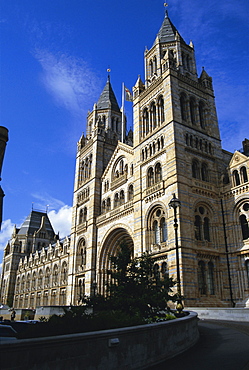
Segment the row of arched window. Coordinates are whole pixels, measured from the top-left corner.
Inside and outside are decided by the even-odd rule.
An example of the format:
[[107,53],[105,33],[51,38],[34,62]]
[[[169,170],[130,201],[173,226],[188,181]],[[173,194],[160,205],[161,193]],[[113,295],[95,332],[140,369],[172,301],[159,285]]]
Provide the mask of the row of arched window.
[[142,137],[144,137],[150,133],[163,123],[165,118],[164,115],[164,101],[163,96],[160,96],[157,101],[157,102],[153,101],[150,105],[150,106],[143,109],[142,116]]
[[233,184],[233,186],[237,186],[244,183],[248,182],[247,168],[244,166],[243,166],[238,170],[234,170],[232,174]]
[[200,295],[205,295],[209,294],[210,295],[214,295],[215,293],[214,269],[214,265],[212,261],[209,261],[207,264],[205,261],[201,260],[198,263],[198,286]]
[[186,133],[185,137],[186,145],[201,151],[203,151],[209,154],[212,154],[212,144],[207,141],[200,138],[196,136]]
[[[112,173],[112,178],[115,179],[116,179],[123,176],[127,174],[128,176],[128,170],[129,170],[130,174],[130,176],[134,176],[133,175],[134,168],[132,162],[130,165],[129,169],[128,168],[128,164],[126,162],[125,164],[124,158],[122,158],[118,160],[113,168]],[[108,181],[108,186],[106,186],[104,187],[104,191],[107,191],[109,188],[109,182],[108,179],[105,183],[105,185]]]
[[160,163],[156,163],[156,165],[154,166],[149,167],[147,171],[147,187],[150,187],[157,183],[159,183],[162,179],[162,167]]
[[51,286],[62,285],[66,285],[67,283],[68,267],[66,262],[64,261],[60,269],[56,263],[53,268],[47,267],[45,271],[41,269],[32,273],[27,273],[27,275],[18,276],[16,282],[16,293],[32,291],[39,289],[46,288]]
[[207,110],[205,103],[201,100],[197,101],[195,97],[191,96],[192,97],[187,97],[186,93],[181,93],[180,97],[180,101],[181,117],[183,121],[190,121],[193,126],[197,126],[198,125],[204,129],[206,124],[206,120]]
[[60,289],[56,289],[46,290],[42,292],[40,291],[35,294],[36,293],[29,293],[17,295],[15,296],[15,300],[14,304],[16,308],[31,308],[38,307],[42,305],[44,306],[53,305],[59,304],[61,306],[66,305],[66,289],[65,287]]
[[79,181],[81,182],[85,181],[90,178],[91,174],[92,166],[92,154],[91,154],[85,158],[80,162],[79,171]]
[[209,182],[209,175],[208,166],[205,162],[199,163],[200,162],[196,159],[193,159],[192,164],[192,177],[196,179],[199,179],[203,181]]
[[168,272],[167,261],[166,263],[165,261],[161,263],[161,266],[157,263],[154,264],[153,269],[153,274],[156,280],[162,280],[167,277],[169,273]]
[[143,161],[152,156],[162,149],[164,148],[164,139],[162,135],[161,137],[155,140],[151,143],[146,146],[146,147],[142,149],[142,161]]
[[[123,204],[127,201],[131,201],[133,198],[134,193],[134,189],[132,184],[130,184],[128,188],[127,197],[126,199],[125,193],[123,189],[118,192],[117,191],[114,195],[113,204],[113,208],[119,207],[119,206]],[[111,199],[109,196],[108,198],[102,201],[102,214],[111,210]]]
[[90,192],[90,188],[88,187],[84,189],[79,193],[78,192],[77,198],[77,202],[80,203],[82,202],[89,197]]

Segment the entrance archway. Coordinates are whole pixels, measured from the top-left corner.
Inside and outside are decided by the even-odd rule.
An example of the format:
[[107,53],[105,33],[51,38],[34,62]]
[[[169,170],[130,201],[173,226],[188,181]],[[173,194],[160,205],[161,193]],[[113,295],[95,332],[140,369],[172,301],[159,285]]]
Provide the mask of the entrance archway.
[[124,242],[131,249],[132,257],[134,254],[134,247],[133,240],[131,236],[127,230],[123,227],[117,227],[108,234],[102,246],[101,251],[99,257],[98,280],[98,293],[103,294],[105,293],[106,285],[108,281],[109,274],[108,273],[111,267],[110,257],[116,255],[119,249],[120,245]]

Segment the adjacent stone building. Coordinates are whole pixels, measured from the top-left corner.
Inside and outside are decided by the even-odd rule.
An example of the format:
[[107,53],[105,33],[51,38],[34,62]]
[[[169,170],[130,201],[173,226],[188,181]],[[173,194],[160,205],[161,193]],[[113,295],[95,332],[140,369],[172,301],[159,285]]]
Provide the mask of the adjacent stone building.
[[174,193],[182,205],[177,211],[181,284],[186,306],[216,306],[249,305],[249,181],[249,144],[247,138],[243,143],[243,149],[233,154],[222,149],[216,111],[212,79],[204,69],[198,78],[193,44],[186,44],[166,13],[164,20],[151,49],[145,51],[145,82],[139,77],[133,89],[133,109],[134,117],[133,132],[126,133],[125,120],[119,107],[109,78],[98,101],[88,115],[86,134],[79,139],[77,150],[71,237],[63,240],[56,239],[46,214],[33,211],[29,217],[30,223],[33,217],[40,218],[35,228],[30,233],[15,229],[12,238],[5,250],[2,279],[1,300],[5,304],[11,296],[15,307],[34,307],[38,306],[80,304],[84,294],[104,293],[110,265],[110,256],[115,254],[121,242],[125,240],[136,257],[147,251],[155,258],[154,274],[176,276],[176,256],[173,211],[168,205]]

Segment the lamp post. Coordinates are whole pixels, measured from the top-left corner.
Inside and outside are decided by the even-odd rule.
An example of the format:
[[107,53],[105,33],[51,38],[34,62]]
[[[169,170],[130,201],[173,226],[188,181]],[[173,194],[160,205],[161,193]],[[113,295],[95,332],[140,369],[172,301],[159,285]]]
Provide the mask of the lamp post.
[[177,277],[177,304],[176,308],[179,313],[183,310],[183,306],[181,298],[181,289],[180,272],[179,259],[178,240],[178,232],[177,213],[177,208],[180,208],[181,204],[180,200],[176,198],[175,193],[174,193],[172,198],[169,203],[169,208],[173,208],[174,212],[174,223],[175,237],[176,257]]

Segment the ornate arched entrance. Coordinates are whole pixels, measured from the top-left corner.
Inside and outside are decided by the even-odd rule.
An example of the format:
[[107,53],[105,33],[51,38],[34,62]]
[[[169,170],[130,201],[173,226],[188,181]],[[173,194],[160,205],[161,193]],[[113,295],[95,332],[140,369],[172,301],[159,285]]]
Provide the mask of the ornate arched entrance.
[[104,241],[100,252],[98,264],[98,277],[97,282],[98,288],[98,293],[103,294],[105,293],[105,288],[108,281],[108,271],[111,267],[110,257],[116,255],[121,243],[125,242],[132,252],[132,256],[134,253],[134,247],[133,240],[129,232],[125,228],[120,226],[116,228],[109,232]]

